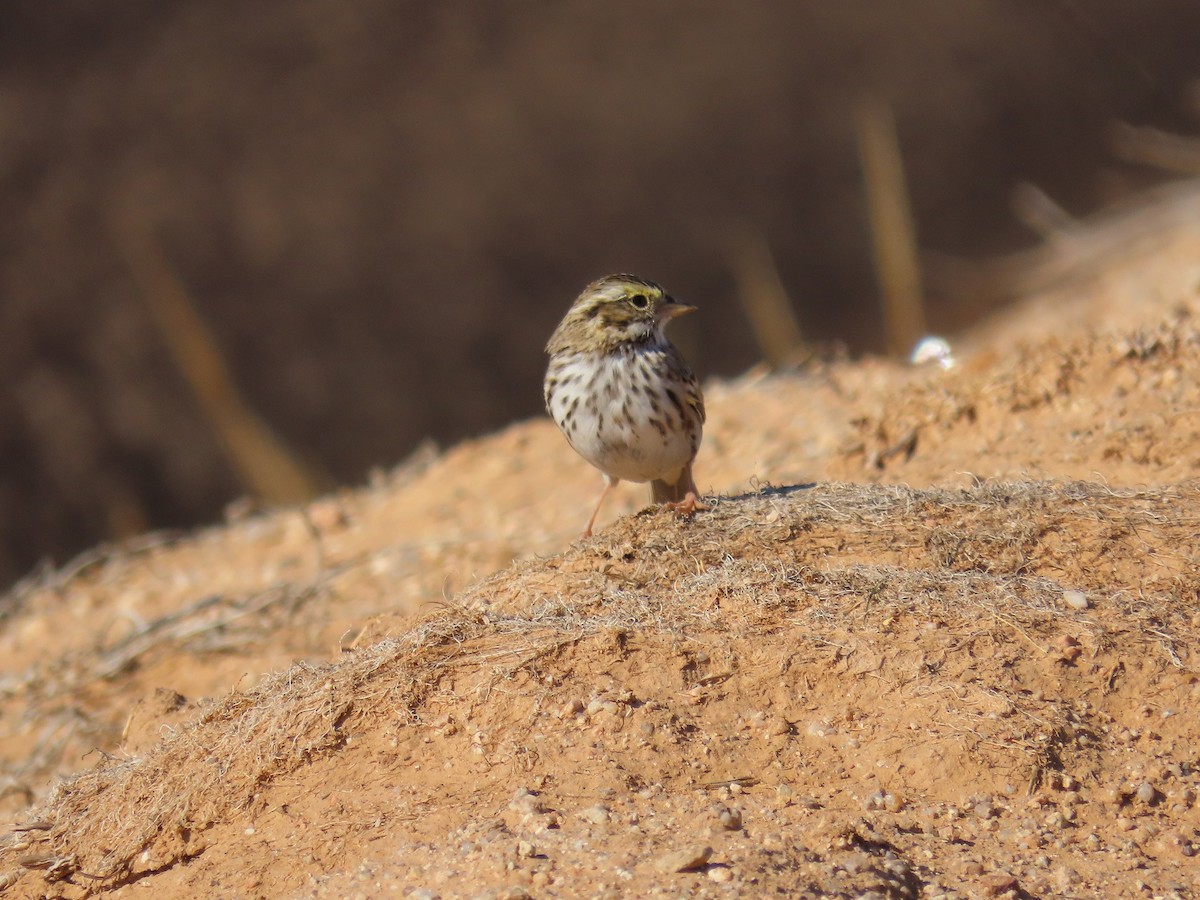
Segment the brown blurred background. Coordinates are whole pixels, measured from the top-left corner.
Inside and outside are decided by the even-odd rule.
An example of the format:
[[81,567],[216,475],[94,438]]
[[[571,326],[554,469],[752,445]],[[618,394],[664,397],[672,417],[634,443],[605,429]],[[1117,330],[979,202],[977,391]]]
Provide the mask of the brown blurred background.
[[[0,584],[106,537],[212,520],[253,481],[233,464],[211,411],[230,399],[230,378],[244,402],[323,484],[360,481],[371,466],[394,464],[428,436],[443,443],[539,413],[544,340],[583,283],[609,271],[638,271],[703,308],[678,337],[702,374],[737,374],[759,355],[736,293],[737,235],[766,243],[807,335],[861,352],[881,349],[880,321],[855,133],[855,112],[865,95],[880,97],[894,112],[922,249],[969,260],[1032,244],[1009,208],[1017,183],[1037,183],[1072,212],[1085,213],[1159,176],[1115,161],[1105,137],[1118,119],[1194,132],[1186,100],[1200,42],[1200,5],[1193,0],[1040,0],[781,2],[436,3],[389,0],[122,0],[6,0],[0,15]],[[933,329],[952,332],[984,312],[982,299],[940,291],[933,281],[927,311]],[[244,412],[229,426],[256,429]]]

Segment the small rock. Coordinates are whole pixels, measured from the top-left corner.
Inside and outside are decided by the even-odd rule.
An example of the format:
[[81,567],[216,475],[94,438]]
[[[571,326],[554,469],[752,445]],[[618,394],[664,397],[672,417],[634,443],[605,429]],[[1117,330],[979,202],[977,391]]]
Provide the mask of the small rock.
[[919,366],[935,364],[944,370],[952,369],[956,364],[951,346],[947,340],[939,336],[933,335],[926,335],[920,339],[911,352],[909,362],[914,366]]
[[1155,803],[1159,798],[1159,792],[1148,782],[1143,782],[1138,787],[1136,791],[1136,795],[1139,801],[1148,805]]
[[1064,893],[1079,885],[1081,879],[1078,873],[1073,869],[1065,865],[1059,867],[1055,872],[1053,878],[1055,886],[1058,890]]
[[711,846],[695,845],[670,852],[658,858],[656,865],[659,871],[666,873],[686,872],[694,871],[707,865],[713,851]]
[[614,701],[605,697],[596,697],[587,704],[586,712],[589,717],[593,717],[598,715],[603,712],[614,713],[618,711],[618,704]]
[[768,832],[760,838],[759,842],[764,850],[771,852],[778,852],[784,849],[786,845],[783,836],[778,832]]
[[1082,654],[1082,649],[1078,640],[1072,636],[1068,635],[1062,635],[1057,639],[1056,643],[1062,658],[1068,663],[1072,663]]
[[836,734],[837,732],[833,725],[827,721],[821,720],[816,720],[809,723],[806,729],[807,735],[811,737],[825,738]]
[[718,812],[718,817],[721,827],[726,830],[735,831],[742,829],[742,816],[739,810],[728,808],[721,808]]
[[985,896],[999,896],[1010,891],[1015,891],[1020,883],[1017,877],[1009,873],[1001,872],[983,877],[979,882]]
[[515,812],[527,815],[543,813],[546,809],[533,792],[522,786],[515,791],[513,798],[508,807]]
[[723,883],[729,882],[732,878],[732,872],[727,866],[712,866],[707,873],[708,877],[714,882]]
[[531,858],[537,855],[537,851],[535,845],[530,842],[525,840],[520,840],[517,845],[517,856],[520,858]]
[[580,811],[579,816],[585,820],[594,824],[605,824],[609,822],[611,818],[611,812],[607,807],[598,804]]
[[579,699],[574,699],[563,705],[559,714],[560,718],[569,718],[577,715],[583,712],[585,708],[583,702]]
[[1157,843],[1160,849],[1177,853],[1186,858],[1193,858],[1196,854],[1196,850],[1184,832],[1180,831],[1170,831],[1159,836]]
[[790,734],[791,730],[791,725],[782,716],[772,715],[765,721],[764,732],[769,736],[776,737]]
[[1063,592],[1062,599],[1064,603],[1072,609],[1081,610],[1088,609],[1090,604],[1086,595],[1082,591],[1074,590],[1068,590]]

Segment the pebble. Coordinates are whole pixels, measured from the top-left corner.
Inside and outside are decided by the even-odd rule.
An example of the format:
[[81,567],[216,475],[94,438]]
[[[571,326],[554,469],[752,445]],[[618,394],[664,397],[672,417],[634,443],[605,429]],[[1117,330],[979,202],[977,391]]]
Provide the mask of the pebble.
[[732,878],[732,872],[728,867],[722,866],[714,866],[708,870],[707,874],[710,880],[720,883],[724,883],[729,882]]
[[586,712],[588,716],[595,716],[602,713],[616,714],[619,710],[619,704],[613,700],[603,697],[598,697],[589,702],[586,708]]
[[761,837],[760,842],[762,849],[772,852],[779,852],[789,845],[785,843],[783,835],[778,832],[769,832]]
[[585,707],[582,701],[578,699],[574,699],[563,705],[559,714],[561,718],[569,718],[577,715],[583,712]]
[[983,877],[980,881],[980,886],[986,896],[998,896],[1017,889],[1019,884],[1017,877],[1009,873],[1001,872]]
[[777,737],[790,734],[792,729],[790,723],[782,717],[777,715],[772,715],[766,721],[764,731],[768,736]]
[[1062,635],[1057,639],[1056,644],[1058,646],[1061,656],[1065,661],[1073,663],[1081,655],[1082,650],[1078,640],[1072,636],[1068,635]]
[[1059,867],[1055,872],[1053,878],[1055,886],[1060,892],[1066,892],[1072,888],[1078,886],[1081,880],[1080,876],[1074,869],[1064,865]]
[[522,787],[517,789],[509,805],[513,811],[526,814],[534,814],[544,812],[545,808],[533,793],[526,788]]
[[687,872],[696,870],[705,866],[711,857],[713,852],[712,847],[704,845],[694,845],[670,852],[660,857],[657,861],[656,865],[659,871],[666,873]]
[[718,817],[721,827],[726,830],[733,831],[741,830],[743,822],[741,812],[735,808],[721,808],[718,812]]
[[605,824],[609,822],[611,818],[611,812],[607,807],[598,804],[580,811],[579,816],[585,820],[594,824]]
[[1159,797],[1157,790],[1148,782],[1143,782],[1138,787],[1136,791],[1136,795],[1139,801],[1146,804],[1153,804]]
[[826,721],[820,720],[816,720],[809,723],[806,729],[807,735],[811,737],[825,738],[836,734],[837,732],[833,725]]
[[1082,591],[1074,590],[1068,590],[1063,592],[1062,598],[1064,603],[1072,609],[1081,610],[1088,609],[1090,604],[1086,595]]

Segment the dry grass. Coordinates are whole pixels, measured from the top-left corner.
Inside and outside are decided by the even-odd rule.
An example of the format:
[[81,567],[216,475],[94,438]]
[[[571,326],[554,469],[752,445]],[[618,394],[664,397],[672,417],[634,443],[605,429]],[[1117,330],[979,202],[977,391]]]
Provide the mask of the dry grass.
[[[966,645],[1001,648],[1012,669],[1064,659],[1054,636],[1068,631],[1092,653],[1153,667],[1194,666],[1200,619],[1180,596],[1195,597],[1200,494],[1194,486],[1124,491],[1093,483],[979,484],[964,490],[845,485],[776,488],[714,501],[712,510],[684,523],[663,510],[632,517],[559,557],[530,561],[480,582],[458,600],[329,666],[298,665],[205,707],[141,756],[105,759],[96,768],[61,783],[27,828],[8,836],[2,858],[12,882],[22,868],[78,884],[85,893],[139,878],[203,853],[212,826],[236,818],[274,781],[345,748],[350,736],[388,727],[421,729],[434,720],[467,720],[497,688],[552,669],[560,674],[548,702],[573,695],[588,681],[561,659],[580,647],[638,641],[708,661],[684,671],[684,690],[706,690],[732,676],[749,654],[766,655],[774,666],[807,668],[809,679],[840,671],[852,697],[855,676],[874,671],[892,685],[918,684],[914,704],[932,698],[945,709],[934,730],[968,743],[973,753],[1000,752],[1026,761],[1011,764],[1032,788],[1103,729],[1066,698],[1033,698],[1010,676],[974,686],[956,681],[970,666],[952,656]],[[140,630],[128,645],[145,654],[156,640],[178,642],[210,613],[194,609]],[[269,627],[271,597],[242,608],[248,626]],[[1092,607],[1082,611],[1063,604],[1064,589],[1084,591]],[[100,677],[132,652],[118,649],[90,677]],[[918,655],[903,660],[901,634]],[[1113,579],[1115,571],[1137,572],[1136,580]]]

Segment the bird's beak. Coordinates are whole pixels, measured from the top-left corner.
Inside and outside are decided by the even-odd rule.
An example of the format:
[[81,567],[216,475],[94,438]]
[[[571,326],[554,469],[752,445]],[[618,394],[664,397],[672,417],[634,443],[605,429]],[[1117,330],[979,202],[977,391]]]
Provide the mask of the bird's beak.
[[672,299],[669,303],[661,307],[661,316],[663,320],[670,320],[683,315],[696,311],[697,307],[681,303]]

